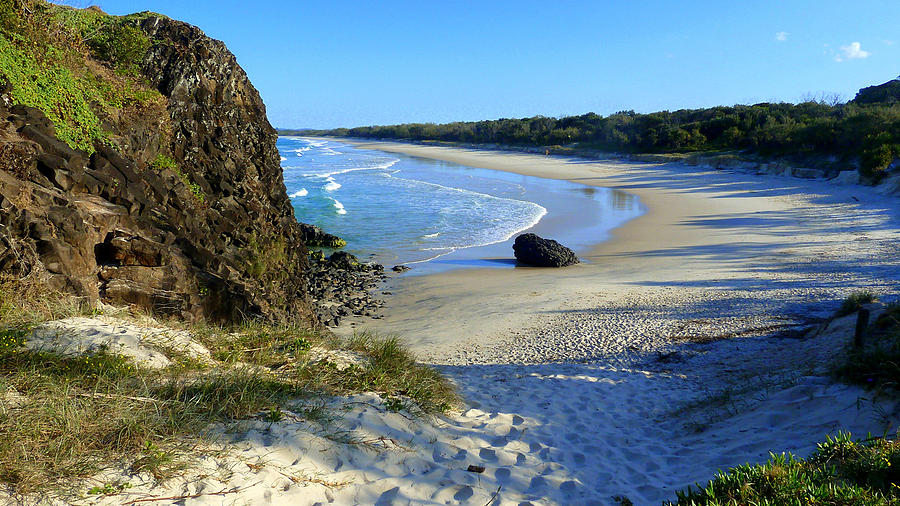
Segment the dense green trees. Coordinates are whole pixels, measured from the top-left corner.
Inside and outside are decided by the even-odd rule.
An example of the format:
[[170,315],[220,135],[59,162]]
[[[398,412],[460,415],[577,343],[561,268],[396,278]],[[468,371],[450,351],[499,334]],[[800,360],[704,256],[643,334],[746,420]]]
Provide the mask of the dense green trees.
[[420,123],[386,126],[373,126],[315,132],[322,134],[380,139],[425,140],[524,146],[571,145],[575,147],[627,153],[651,153],[720,150],[740,150],[770,156],[826,155],[845,162],[857,163],[864,174],[877,177],[900,153],[900,104],[895,99],[881,102],[836,104],[811,101],[798,104],[780,103],[764,103],[693,110],[664,111],[648,114],[623,111],[604,117],[594,113],[558,118],[539,116],[517,119],[503,119],[442,124]]

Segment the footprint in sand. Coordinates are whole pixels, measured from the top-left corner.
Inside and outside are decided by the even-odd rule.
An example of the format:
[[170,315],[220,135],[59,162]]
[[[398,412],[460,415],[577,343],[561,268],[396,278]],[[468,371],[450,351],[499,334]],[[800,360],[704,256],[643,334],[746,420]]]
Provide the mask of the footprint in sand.
[[462,502],[466,501],[474,495],[474,491],[471,486],[462,486],[458,492],[453,496],[455,500]]
[[506,446],[509,442],[509,438],[506,436],[499,436],[495,438],[491,441],[491,445],[497,447],[501,447]]
[[526,494],[542,494],[547,487],[547,482],[545,478],[539,476],[532,479],[527,490],[526,489]]
[[399,486],[390,489],[381,494],[381,495],[375,504],[378,506],[389,506],[393,504],[397,497],[399,493]]
[[563,482],[560,486],[560,491],[564,494],[568,495],[572,495],[577,489],[577,482],[572,480]]
[[507,468],[501,468],[496,470],[494,474],[497,481],[502,485],[509,481],[511,474],[511,470]]
[[479,451],[479,455],[482,460],[489,461],[493,461],[497,460],[496,453],[493,449],[483,448]]

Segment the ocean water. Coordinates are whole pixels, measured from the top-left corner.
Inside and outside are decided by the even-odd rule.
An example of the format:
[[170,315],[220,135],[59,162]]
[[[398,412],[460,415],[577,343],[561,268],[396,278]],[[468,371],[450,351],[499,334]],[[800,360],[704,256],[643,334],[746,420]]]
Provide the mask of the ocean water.
[[526,231],[552,233],[554,238],[578,251],[604,239],[611,229],[642,213],[643,209],[635,197],[619,191],[459,165],[451,163],[354,147],[337,141],[302,137],[279,137],[278,143],[287,191],[299,220],[316,225],[348,241],[347,250],[365,260],[373,260],[385,265],[410,264],[420,273],[456,267],[492,265],[513,265],[511,244],[514,236]]

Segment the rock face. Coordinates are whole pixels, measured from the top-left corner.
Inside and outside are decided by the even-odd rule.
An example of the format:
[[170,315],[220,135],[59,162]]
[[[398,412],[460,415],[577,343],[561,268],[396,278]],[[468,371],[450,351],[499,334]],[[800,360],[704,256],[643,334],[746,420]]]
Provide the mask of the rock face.
[[[223,321],[259,314],[316,323],[306,239],[333,243],[340,240],[316,229],[302,229],[287,198],[276,145],[276,133],[269,123],[260,96],[223,43],[206,37],[197,27],[152,14],[141,21],[140,27],[153,42],[143,61],[142,73],[166,98],[159,111],[131,111],[105,120],[111,134],[109,144],[97,143],[93,155],[77,151],[57,139],[53,125],[40,110],[12,104],[8,94],[0,88],[0,272],[35,277],[51,287],[93,300],[146,307],[158,313]],[[175,165],[154,163],[162,155],[170,156]]]
[[532,233],[527,233],[518,236],[515,240],[513,247],[516,259],[521,263],[539,267],[563,267],[579,263],[578,259],[572,250],[560,244],[554,240],[542,238]]

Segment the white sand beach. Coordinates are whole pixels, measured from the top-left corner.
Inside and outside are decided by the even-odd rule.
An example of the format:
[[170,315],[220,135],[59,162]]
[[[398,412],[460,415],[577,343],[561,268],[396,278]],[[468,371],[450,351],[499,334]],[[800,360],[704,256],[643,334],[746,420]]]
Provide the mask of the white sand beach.
[[389,411],[375,394],[334,401],[335,421],[325,429],[290,415],[275,423],[254,421],[219,429],[224,441],[236,443],[235,449],[206,457],[184,476],[157,486],[149,476],[114,474],[98,478],[98,483],[126,479],[133,487],[115,496],[85,498],[84,504],[442,504],[622,504],[624,498],[639,506],[675,499],[675,490],[710,479],[718,469],[766,460],[770,451],[808,455],[825,436],[841,430],[860,436],[897,429],[900,406],[856,387],[833,383],[826,369],[852,336],[854,315],[823,324],[849,292],[864,287],[890,298],[900,282],[898,202],[864,187],[715,170],[679,165],[594,161],[512,153],[374,142],[365,146],[488,168],[620,189],[637,195],[649,212],[614,231],[614,237],[581,256],[586,263],[562,269],[486,268],[393,277],[385,319],[350,322],[338,331],[348,333],[361,328],[398,335],[428,363],[433,363],[456,382],[468,406],[460,411],[428,420]]

